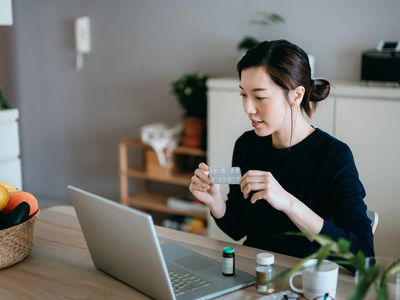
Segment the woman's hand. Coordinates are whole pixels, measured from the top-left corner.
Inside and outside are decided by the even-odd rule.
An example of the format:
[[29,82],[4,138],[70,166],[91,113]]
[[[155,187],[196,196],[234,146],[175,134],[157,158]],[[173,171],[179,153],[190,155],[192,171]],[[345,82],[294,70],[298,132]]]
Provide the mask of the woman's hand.
[[246,200],[251,192],[255,192],[251,198],[251,203],[254,203],[259,200],[264,199],[272,206],[276,209],[282,211],[287,211],[290,207],[292,196],[285,190],[282,187],[279,183],[273,176],[270,172],[261,171],[257,170],[250,170],[243,175],[240,182],[241,190]]
[[212,184],[209,175],[209,167],[204,163],[200,163],[198,169],[195,170],[194,175],[191,180],[189,187],[190,192],[196,197],[196,199],[202,202],[209,207],[213,215],[217,218],[221,218],[224,216],[226,207],[220,191],[220,186],[217,184]]
[[248,198],[250,192],[255,192],[251,198],[251,203],[254,203],[259,200],[263,199],[268,202],[271,206],[280,211],[284,212],[299,229],[304,232],[320,233],[323,226],[324,220],[302,202],[285,190],[273,176],[270,172],[251,170],[242,176],[240,184],[242,192],[245,198]]

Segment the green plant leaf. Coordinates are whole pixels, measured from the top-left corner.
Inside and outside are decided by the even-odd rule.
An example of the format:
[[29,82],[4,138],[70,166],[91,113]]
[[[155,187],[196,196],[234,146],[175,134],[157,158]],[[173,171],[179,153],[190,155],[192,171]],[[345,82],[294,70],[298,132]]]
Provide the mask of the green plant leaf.
[[0,88],[0,110],[3,109],[8,109],[12,108],[11,104],[9,102],[5,97],[2,90]]
[[360,274],[358,280],[358,282],[353,290],[352,294],[350,295],[349,300],[359,300],[364,298],[372,284],[378,279],[379,275],[379,268],[375,266],[372,266],[372,267],[367,270],[366,270],[365,274]]
[[259,42],[256,38],[248,36],[247,36],[243,39],[242,39],[238,46],[239,51],[240,50],[242,49],[244,50],[248,50],[256,46]]
[[284,22],[285,21],[284,18],[283,18],[279,15],[275,13],[273,13],[269,15],[269,20],[274,23]]
[[377,296],[376,299],[379,300],[385,300],[389,299],[388,291],[387,288],[378,288],[376,291]]
[[259,12],[258,15],[261,16],[257,19],[254,19],[249,22],[250,25],[265,26],[267,26],[272,23],[280,23],[285,21],[284,18],[279,15],[275,13],[261,12]]
[[253,25],[261,26],[265,26],[269,25],[269,22],[266,20],[253,20],[248,24]]
[[292,268],[284,271],[275,276],[272,280],[273,281],[281,282],[286,281],[295,273],[299,271],[303,268],[305,263],[311,259],[317,258],[316,257],[316,253],[313,254],[303,259]]
[[197,72],[195,73],[187,74],[183,74],[179,79],[171,83],[172,87],[172,91],[175,95],[179,103],[184,110],[187,116],[192,116],[205,118],[207,114],[207,83],[208,77],[205,73]]
[[400,273],[400,260],[398,260],[392,264],[387,270],[386,273],[385,271],[387,277],[391,277],[398,273]]
[[376,292],[377,296],[376,299],[379,300],[384,300],[389,299],[388,291],[387,280],[385,274],[383,274],[380,283],[376,288]]
[[323,246],[316,252],[317,256],[317,260],[316,269],[320,269],[319,268],[323,260],[327,258],[330,255],[332,247],[332,244],[325,244],[327,245]]
[[366,271],[365,264],[365,256],[360,250],[351,260],[352,263],[358,271],[359,271],[361,275],[365,275]]
[[[339,256],[337,256],[333,253],[331,253],[330,256],[333,260],[335,262],[340,265],[347,265],[351,266],[353,265],[352,262]],[[343,258],[341,259],[334,259],[332,258],[336,258],[334,257]]]
[[351,245],[349,241],[342,238],[339,238],[337,242],[339,252],[341,253],[345,253],[350,250],[350,245]]

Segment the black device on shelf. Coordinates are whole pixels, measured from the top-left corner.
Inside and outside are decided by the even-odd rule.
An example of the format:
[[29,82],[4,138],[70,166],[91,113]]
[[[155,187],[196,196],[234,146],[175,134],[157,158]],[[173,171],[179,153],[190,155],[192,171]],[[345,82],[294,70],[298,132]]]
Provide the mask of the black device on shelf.
[[400,82],[400,52],[392,51],[380,51],[373,49],[375,50],[370,50],[364,51],[362,55],[361,74],[361,80],[368,81],[398,82]]

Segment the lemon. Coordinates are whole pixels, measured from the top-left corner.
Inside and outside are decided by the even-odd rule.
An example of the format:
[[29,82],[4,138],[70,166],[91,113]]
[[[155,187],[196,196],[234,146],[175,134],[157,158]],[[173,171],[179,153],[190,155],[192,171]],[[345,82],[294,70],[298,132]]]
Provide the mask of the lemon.
[[9,193],[13,192],[17,192],[18,190],[18,188],[14,185],[7,182],[1,181],[0,182],[0,186],[1,186],[5,187],[8,191]]
[[7,206],[10,196],[8,191],[4,186],[0,185],[0,211],[4,209]]

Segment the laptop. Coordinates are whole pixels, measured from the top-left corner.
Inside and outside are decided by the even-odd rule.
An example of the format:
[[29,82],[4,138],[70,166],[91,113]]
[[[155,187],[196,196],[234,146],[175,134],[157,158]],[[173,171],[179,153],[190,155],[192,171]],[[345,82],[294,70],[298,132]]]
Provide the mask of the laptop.
[[169,242],[160,245],[151,216],[145,213],[72,186],[68,186],[69,195],[76,212],[80,224],[92,259],[96,267],[102,271],[156,299],[166,300],[175,299],[211,299],[248,286],[254,284],[254,276],[237,269],[234,276],[223,276],[221,263],[175,243]]

